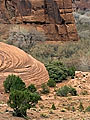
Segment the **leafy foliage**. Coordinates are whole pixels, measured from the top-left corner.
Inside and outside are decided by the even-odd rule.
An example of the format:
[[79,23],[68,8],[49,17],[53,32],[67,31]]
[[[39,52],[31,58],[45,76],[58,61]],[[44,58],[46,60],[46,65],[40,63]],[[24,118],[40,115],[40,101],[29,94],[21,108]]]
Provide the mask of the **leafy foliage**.
[[11,91],[16,89],[17,90],[25,90],[25,86],[26,88],[25,84],[20,77],[12,74],[13,75],[9,75],[6,79],[3,84],[4,84],[5,92],[7,93],[11,92]]
[[56,82],[52,79],[49,79],[47,85],[50,87],[55,87],[56,86]]
[[34,106],[39,102],[37,101],[41,99],[40,98],[39,94],[35,93],[31,93],[27,90],[23,91],[17,90],[13,90],[15,91],[11,91],[9,98],[8,104],[12,109],[13,107],[14,113],[14,115],[21,117],[24,117],[28,115],[26,113],[27,109],[29,109]]
[[50,78],[56,82],[61,82],[67,78],[68,74],[68,70],[63,63],[62,63],[58,61],[53,61],[55,62],[52,62],[46,65],[46,67],[49,73]]
[[72,77],[70,78],[74,78],[75,74],[75,70],[76,70],[74,66],[70,67],[68,69],[68,75]]
[[57,90],[57,95],[60,96],[66,97],[68,94],[69,93],[71,93],[72,96],[76,96],[77,94],[77,93],[76,89],[71,87],[70,85],[70,87],[65,85],[65,86],[62,87]]
[[41,93],[45,94],[49,93],[49,89],[47,85],[46,84],[42,84],[41,89],[42,87],[42,89]]
[[27,89],[31,92],[33,93],[37,91],[37,90],[34,84],[30,84],[32,85],[29,85]]
[[70,92],[72,96],[76,96],[77,94],[77,92],[75,88],[72,88],[70,85],[69,90],[69,94]]

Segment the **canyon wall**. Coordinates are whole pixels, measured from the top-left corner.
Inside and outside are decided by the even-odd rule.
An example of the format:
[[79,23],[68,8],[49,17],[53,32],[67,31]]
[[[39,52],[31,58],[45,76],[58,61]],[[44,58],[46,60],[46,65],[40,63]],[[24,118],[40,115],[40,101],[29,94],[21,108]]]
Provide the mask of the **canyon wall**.
[[72,0],[0,0],[0,23],[3,24],[24,24],[28,25],[27,24],[36,28],[37,30],[42,31],[46,34],[48,42],[49,41],[68,41],[70,40],[74,41],[78,40],[78,37],[76,28],[74,18],[72,12]]
[[90,0],[73,0],[73,8],[76,10],[90,10]]

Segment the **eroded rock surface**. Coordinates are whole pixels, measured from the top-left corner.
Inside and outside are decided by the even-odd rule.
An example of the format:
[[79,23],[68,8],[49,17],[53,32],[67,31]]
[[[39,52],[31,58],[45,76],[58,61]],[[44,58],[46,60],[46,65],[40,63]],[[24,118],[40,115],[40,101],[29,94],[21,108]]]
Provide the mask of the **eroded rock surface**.
[[11,74],[19,75],[24,81],[26,84],[27,85],[31,84],[32,83],[36,85],[36,86],[40,86],[43,83],[47,82],[49,78],[48,73],[46,69],[43,64],[38,61],[31,56],[27,54],[23,51],[18,48],[14,47],[15,46],[8,45],[4,43],[0,42],[0,90],[2,90],[3,84],[3,82],[8,75]]
[[90,10],[90,0],[73,0],[73,5],[74,9],[79,10]]
[[77,34],[74,18],[72,12],[72,0],[0,0],[0,23],[15,23],[22,24],[20,23],[29,24],[37,28],[38,29],[42,29],[48,37],[48,40],[57,40],[61,41],[61,40],[65,41],[72,40],[76,40],[78,39]]

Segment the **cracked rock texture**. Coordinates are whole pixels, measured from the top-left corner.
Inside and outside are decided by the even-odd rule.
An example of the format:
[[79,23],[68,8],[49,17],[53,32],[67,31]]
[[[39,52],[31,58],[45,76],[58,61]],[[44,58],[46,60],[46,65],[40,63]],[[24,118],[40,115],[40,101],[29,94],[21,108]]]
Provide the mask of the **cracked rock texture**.
[[5,24],[22,24],[22,23],[27,25],[28,23],[30,26],[34,26],[36,29],[44,31],[44,33],[48,36],[47,40],[50,41],[61,41],[78,40],[78,37],[75,24],[74,18],[72,12],[72,0],[0,0],[0,23]]

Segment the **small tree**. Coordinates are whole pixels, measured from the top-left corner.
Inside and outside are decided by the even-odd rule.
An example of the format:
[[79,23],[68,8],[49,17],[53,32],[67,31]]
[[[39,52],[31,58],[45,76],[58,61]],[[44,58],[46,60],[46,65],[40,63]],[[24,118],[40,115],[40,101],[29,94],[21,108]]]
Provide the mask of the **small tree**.
[[9,92],[16,89],[17,90],[25,90],[25,86],[26,88],[25,84],[20,77],[12,74],[13,75],[9,75],[6,79],[3,84],[4,84],[4,88],[6,93],[10,93]]
[[27,109],[29,109],[34,106],[38,103],[38,100],[40,100],[40,95],[36,93],[31,93],[27,90],[23,91],[17,90],[13,90],[15,91],[11,91],[9,98],[8,104],[12,109],[13,107],[14,113],[14,115],[20,117],[26,117],[27,115],[26,111],[27,113]]
[[31,92],[33,93],[37,91],[36,86],[35,88],[34,84],[30,84],[32,85],[29,85],[27,89]]

